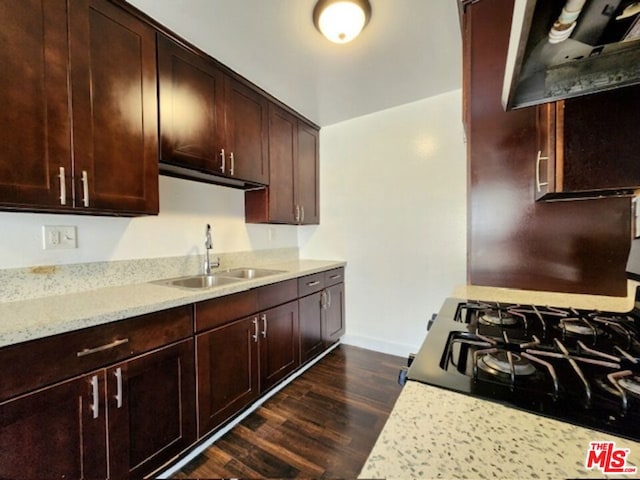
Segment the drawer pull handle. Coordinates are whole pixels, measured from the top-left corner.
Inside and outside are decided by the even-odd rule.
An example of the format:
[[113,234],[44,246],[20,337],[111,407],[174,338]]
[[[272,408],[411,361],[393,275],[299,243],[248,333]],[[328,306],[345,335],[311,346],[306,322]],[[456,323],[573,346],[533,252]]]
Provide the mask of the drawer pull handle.
[[92,390],[92,403],[90,406],[92,413],[93,419],[97,419],[99,415],[99,384],[97,375],[92,376],[90,381]]
[[341,278],[341,275],[339,274],[333,274],[335,275],[331,275],[330,278],[331,280],[335,280]]
[[263,329],[262,334],[263,338],[266,338],[267,336],[267,318],[266,314],[262,314],[261,317],[261,319],[263,323]]
[[123,344],[128,343],[129,339],[125,337],[125,339],[116,340],[108,344],[102,345],[97,347],[84,349],[81,351],[77,352],[77,357],[81,357],[89,355],[114,348]]
[[312,282],[308,282],[306,285],[309,287],[315,286],[320,284],[320,281],[310,281]]
[[116,370],[114,374],[116,378],[117,388],[115,397],[116,403],[117,408],[121,408],[123,404],[123,385],[122,370],[119,366]]

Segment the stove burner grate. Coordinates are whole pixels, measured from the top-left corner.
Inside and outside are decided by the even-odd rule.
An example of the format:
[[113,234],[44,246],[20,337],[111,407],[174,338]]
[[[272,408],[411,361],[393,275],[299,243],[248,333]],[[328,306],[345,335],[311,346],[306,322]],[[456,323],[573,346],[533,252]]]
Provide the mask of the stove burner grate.
[[[517,354],[500,350],[492,353],[488,353],[480,358],[478,362],[478,367],[482,370],[493,375],[498,374],[503,374],[510,375],[514,372],[516,376],[526,376],[534,374],[537,370],[529,361]],[[508,359],[511,355],[511,361]]]
[[480,315],[479,322],[485,325],[498,326],[511,326],[517,324],[516,318],[509,314],[505,314],[498,311],[490,311]]

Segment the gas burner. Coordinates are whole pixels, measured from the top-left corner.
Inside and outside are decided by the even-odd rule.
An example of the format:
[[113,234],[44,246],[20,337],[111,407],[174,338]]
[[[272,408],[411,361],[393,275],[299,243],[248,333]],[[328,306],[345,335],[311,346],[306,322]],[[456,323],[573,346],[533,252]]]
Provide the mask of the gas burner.
[[636,376],[632,376],[628,377],[622,378],[618,380],[619,385],[626,391],[631,394],[637,397],[640,397],[640,377]]
[[[484,371],[493,375],[500,373],[510,375],[512,372],[507,352],[503,350],[483,355],[478,362],[478,367]],[[535,367],[527,360],[515,353],[511,353],[514,371],[516,376],[525,376],[534,374],[536,371]]]
[[506,313],[502,313],[498,311],[490,311],[484,313],[480,315],[479,322],[485,325],[498,326],[511,326],[517,324],[517,319],[510,314]]
[[560,328],[565,332],[576,335],[593,336],[600,334],[601,330],[580,319],[561,319],[559,323]]

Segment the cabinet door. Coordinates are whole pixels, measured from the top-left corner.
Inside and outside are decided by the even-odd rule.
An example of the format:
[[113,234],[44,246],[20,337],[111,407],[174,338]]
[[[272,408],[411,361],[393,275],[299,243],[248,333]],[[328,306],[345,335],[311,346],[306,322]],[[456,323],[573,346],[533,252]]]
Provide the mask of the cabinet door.
[[119,364],[107,369],[109,420],[109,460],[111,476],[117,478],[136,478],[152,472],[195,441],[195,379],[193,351],[193,340],[189,339]]
[[297,119],[283,110],[270,104],[269,113],[269,162],[270,176],[268,194],[268,207],[269,221],[276,223],[297,223],[295,212],[296,203],[294,185],[295,181],[294,168],[297,156]]
[[198,438],[202,437],[256,399],[259,394],[258,359],[258,317],[249,317],[196,336],[196,358],[198,401]]
[[323,336],[326,343],[330,344],[336,342],[345,332],[345,306],[344,283],[331,286],[325,290],[327,296],[324,313],[324,329]]
[[158,35],[158,55],[161,147],[161,161],[177,165],[214,173],[223,174],[226,169],[221,154],[226,133],[224,112],[225,92],[225,76],[210,60],[201,57],[161,35]]
[[104,397],[104,375],[100,373],[73,379],[0,404],[0,477],[17,479],[52,478],[85,478],[90,479],[107,478],[106,441],[106,421]]
[[317,130],[301,122],[298,122],[298,153],[296,165],[296,193],[297,203],[300,209],[300,223],[305,224],[319,224],[319,134]]
[[154,30],[106,0],[76,0],[69,3],[71,62],[74,158],[76,207],[116,213],[158,213],[157,116],[157,90]]
[[268,102],[264,96],[229,77],[228,82],[226,108],[227,134],[226,144],[228,149],[229,176],[262,184],[269,184],[267,135],[268,131]]
[[640,188],[640,162],[638,156],[640,149],[640,137],[638,131],[640,96],[640,86],[633,86],[578,98],[568,99],[558,103],[558,117],[562,117],[563,126],[562,133],[562,179],[561,190],[570,192],[634,189]]
[[261,391],[265,391],[276,384],[299,366],[300,362],[299,324],[298,319],[298,300],[267,310],[260,315],[260,372],[261,380],[260,387]]
[[0,27],[3,33],[0,60],[3,72],[0,76],[0,145],[0,205],[16,208],[25,207],[58,208],[65,204],[72,207],[69,102],[67,83],[68,54],[66,4],[65,0],[0,0]]
[[300,351],[301,363],[304,363],[314,357],[322,351],[324,347],[324,343],[322,333],[322,316],[323,300],[325,296],[324,292],[319,292],[299,299],[299,318],[300,340]]

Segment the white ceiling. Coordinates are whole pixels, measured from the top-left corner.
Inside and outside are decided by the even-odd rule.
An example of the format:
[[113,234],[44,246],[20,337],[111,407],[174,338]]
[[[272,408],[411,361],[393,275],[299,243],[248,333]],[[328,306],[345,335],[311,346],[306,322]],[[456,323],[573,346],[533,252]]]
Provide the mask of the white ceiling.
[[332,124],[369,113],[461,88],[461,38],[455,0],[370,0],[372,7],[371,21],[362,34],[351,43],[343,45],[333,44],[320,35],[311,20],[315,0],[127,0],[132,4],[321,126]]

